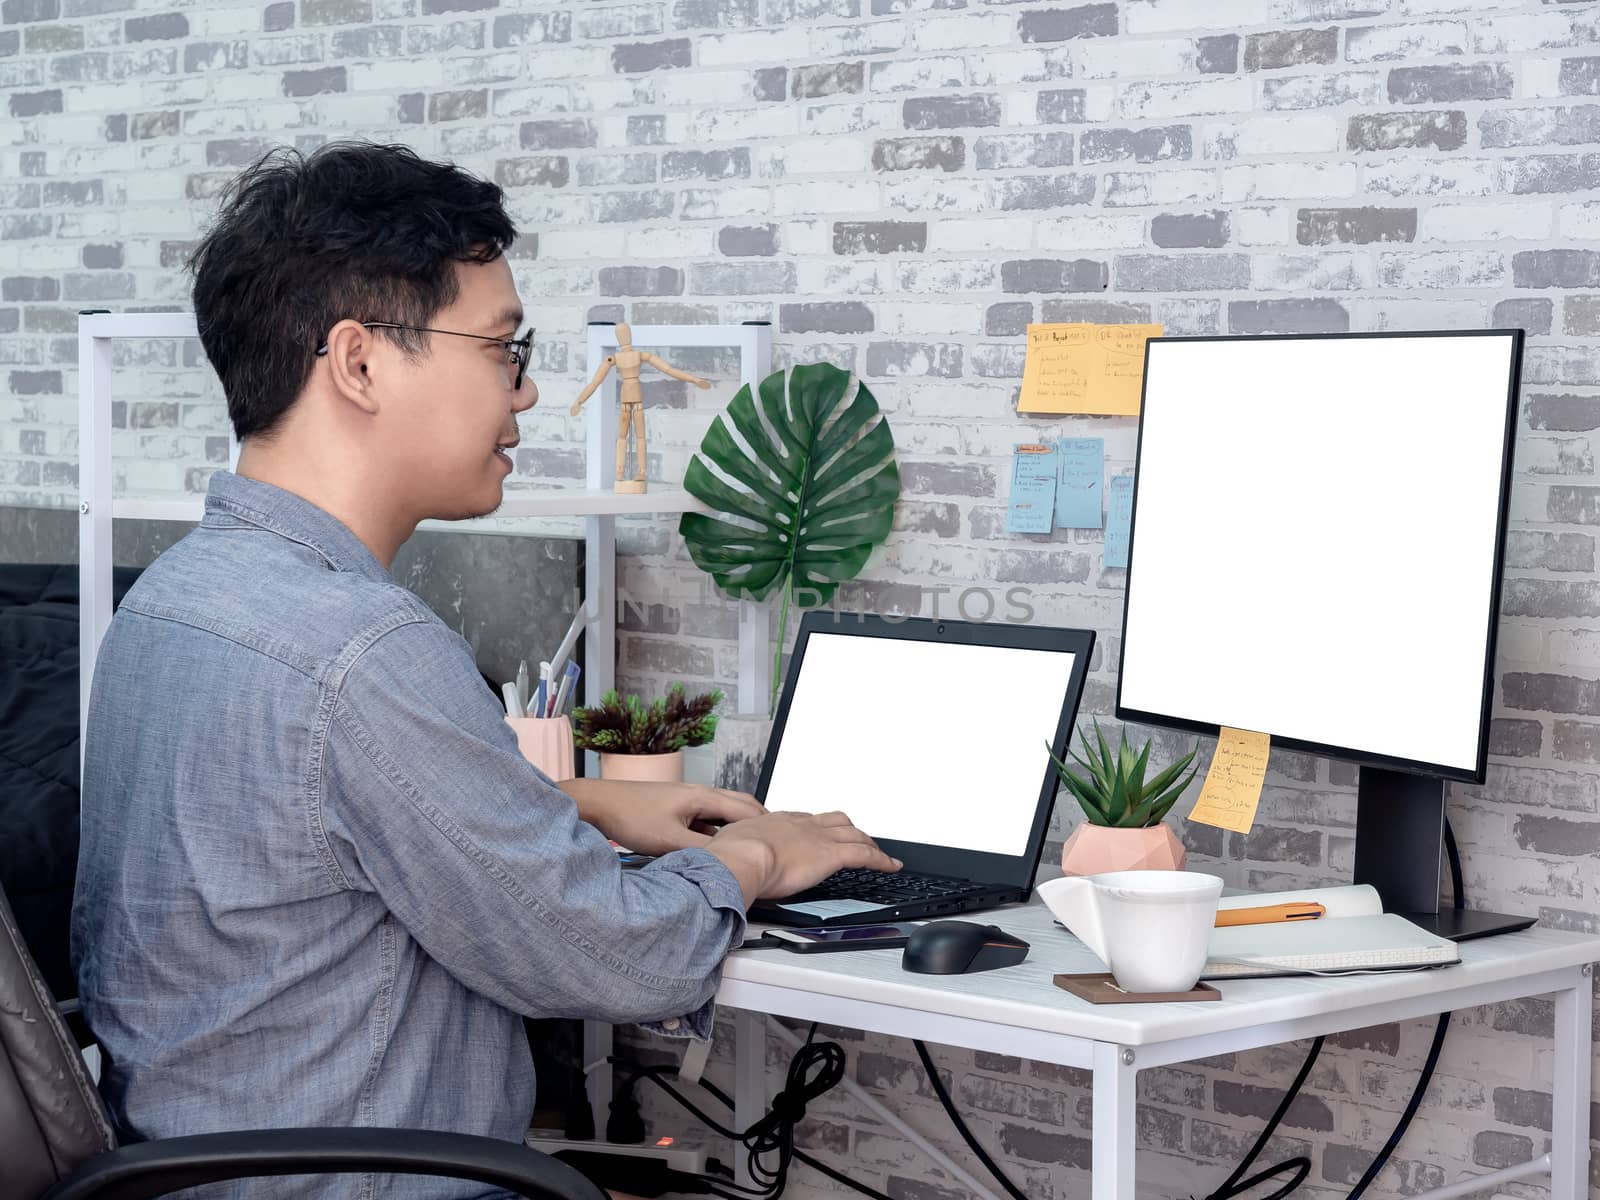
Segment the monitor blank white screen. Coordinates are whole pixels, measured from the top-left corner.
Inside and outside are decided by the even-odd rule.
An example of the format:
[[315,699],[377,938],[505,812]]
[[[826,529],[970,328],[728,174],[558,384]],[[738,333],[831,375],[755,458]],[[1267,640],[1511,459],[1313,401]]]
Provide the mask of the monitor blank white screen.
[[841,810],[869,836],[1016,856],[1025,852],[1076,655],[1068,652],[816,632],[809,636],[764,798],[768,810],[816,813]]
[[1119,701],[1124,708],[1473,772],[1477,766],[1513,336],[1225,340],[1151,342],[1148,358]]

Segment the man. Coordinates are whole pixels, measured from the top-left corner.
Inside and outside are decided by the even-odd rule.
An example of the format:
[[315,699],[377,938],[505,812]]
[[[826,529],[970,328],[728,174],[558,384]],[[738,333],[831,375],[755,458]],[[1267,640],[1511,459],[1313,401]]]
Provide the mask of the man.
[[[667,1034],[706,1036],[722,957],[741,937],[751,901],[798,890],[845,866],[898,867],[841,815],[768,814],[742,793],[579,780],[557,786],[525,762],[465,643],[388,574],[388,564],[422,519],[485,515],[500,505],[520,413],[536,402],[520,305],[503,252],[516,236],[496,186],[396,147],[344,143],[265,159],[236,179],[192,260],[197,327],[242,445],[237,471],[212,476],[202,524],[143,574],[118,610],[97,661],[86,744],[81,854],[71,942],[86,1018],[108,1054],[102,1089],[124,1136],[147,1139],[234,1128],[344,1125],[443,1129],[521,1140],[533,1108],[534,1080],[521,1015],[648,1022]],[[244,1181],[205,1192],[228,1197],[478,1197],[483,1187],[411,1176]],[[636,873],[620,871],[607,837],[663,857]]]

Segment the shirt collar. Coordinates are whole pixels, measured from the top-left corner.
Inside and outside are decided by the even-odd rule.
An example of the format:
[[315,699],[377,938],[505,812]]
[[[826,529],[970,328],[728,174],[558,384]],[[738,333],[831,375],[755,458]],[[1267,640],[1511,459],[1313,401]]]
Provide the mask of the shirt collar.
[[348,526],[329,513],[299,495],[269,483],[219,468],[210,475],[202,525],[220,524],[216,518],[227,515],[271,531],[316,551],[335,570],[352,572],[377,581],[392,582],[392,576]]

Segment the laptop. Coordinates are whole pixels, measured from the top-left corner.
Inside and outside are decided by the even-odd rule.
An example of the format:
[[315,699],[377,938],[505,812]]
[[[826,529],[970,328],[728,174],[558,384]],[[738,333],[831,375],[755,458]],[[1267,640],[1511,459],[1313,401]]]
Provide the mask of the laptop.
[[839,809],[905,866],[901,872],[845,871],[793,896],[758,902],[750,911],[751,920],[796,927],[832,927],[945,916],[1026,901],[1031,893],[1058,784],[1046,747],[1063,758],[1072,732],[1095,638],[1093,631],[981,622],[889,617],[813,610],[802,619],[755,794],[769,810],[820,813]]

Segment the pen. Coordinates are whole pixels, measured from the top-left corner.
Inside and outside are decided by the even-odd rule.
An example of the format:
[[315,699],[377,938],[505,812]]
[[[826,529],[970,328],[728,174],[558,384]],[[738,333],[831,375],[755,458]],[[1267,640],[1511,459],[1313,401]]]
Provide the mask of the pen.
[[534,715],[540,717],[546,716],[547,702],[549,695],[549,662],[540,662],[537,688],[529,711]]
[[581,669],[576,663],[567,662],[551,711],[552,717],[561,715],[570,693],[575,684]]
[[515,684],[519,707],[526,716],[530,694],[529,689],[529,674],[527,661],[523,659],[519,663]]
[[564,670],[579,636],[590,618],[587,605],[580,605],[568,629],[551,660],[551,679],[558,682],[563,676]]
[[1326,913],[1323,904],[1312,902],[1290,902],[1274,905],[1217,911],[1215,928],[1315,919],[1322,917]]

